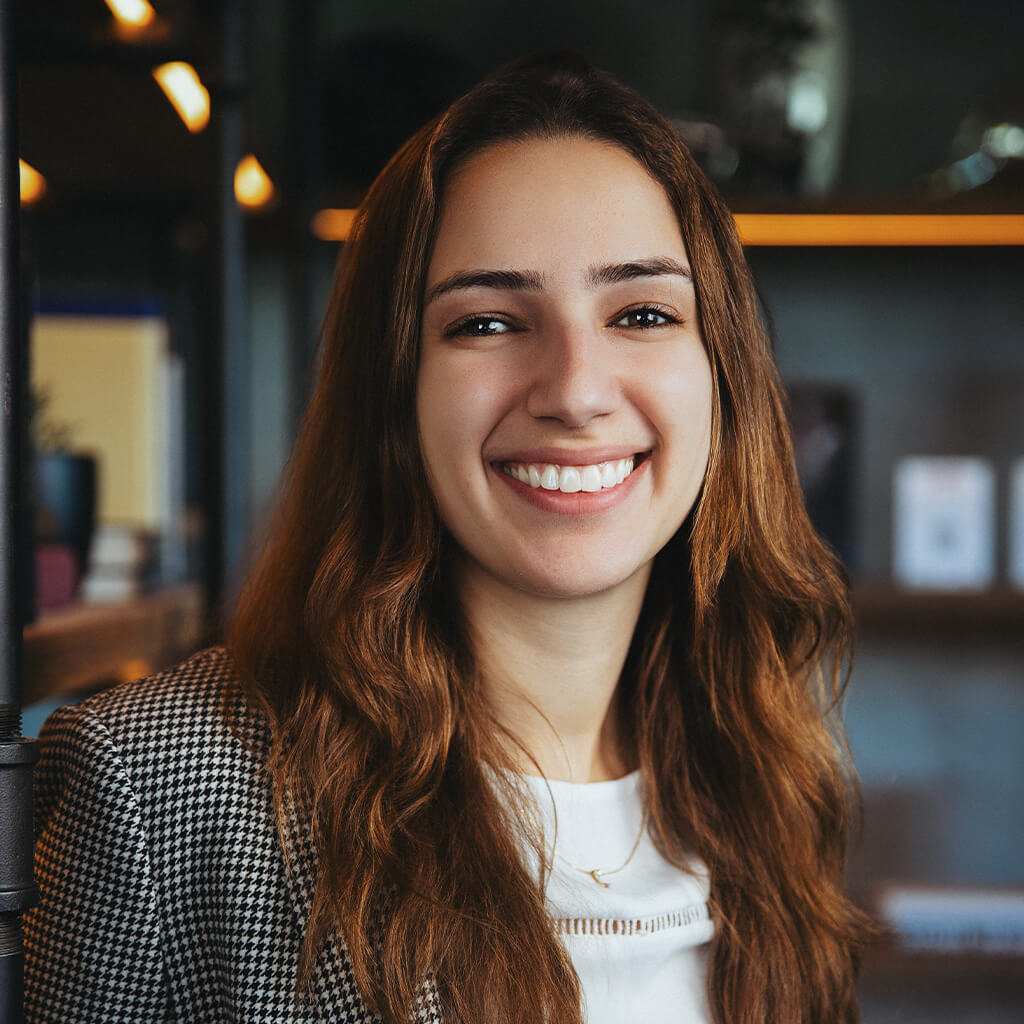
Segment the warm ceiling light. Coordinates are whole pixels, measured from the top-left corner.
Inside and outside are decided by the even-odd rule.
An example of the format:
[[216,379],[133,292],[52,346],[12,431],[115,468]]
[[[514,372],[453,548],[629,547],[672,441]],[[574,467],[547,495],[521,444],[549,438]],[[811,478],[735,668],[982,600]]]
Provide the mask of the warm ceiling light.
[[190,64],[183,62],[171,62],[153,69],[153,75],[188,128],[193,133],[201,131],[207,126],[210,114],[210,104],[209,93],[202,83],[196,71]]
[[107,5],[120,24],[133,28],[142,29],[149,25],[155,18],[155,11],[147,0],[106,0]]
[[735,219],[743,244],[749,246],[945,246],[1024,245],[1024,215],[1014,214],[736,214]]
[[20,204],[30,205],[42,198],[46,191],[46,181],[42,175],[22,159],[19,159],[20,195]]
[[312,229],[315,236],[325,241],[338,241],[343,242],[348,240],[357,213],[356,209],[322,209],[314,217],[312,223]]
[[274,188],[271,180],[255,156],[249,153],[239,161],[234,174],[234,188],[236,198],[240,205],[248,209],[258,209],[267,205],[274,196]]

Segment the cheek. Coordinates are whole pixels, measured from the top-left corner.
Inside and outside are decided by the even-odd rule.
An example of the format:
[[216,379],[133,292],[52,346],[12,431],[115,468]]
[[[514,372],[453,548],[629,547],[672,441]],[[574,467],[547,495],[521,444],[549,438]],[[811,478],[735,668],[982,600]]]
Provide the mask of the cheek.
[[712,431],[712,386],[710,369],[704,360],[678,368],[674,373],[663,372],[657,394],[657,407],[650,415],[655,419],[655,427],[669,457],[660,464],[664,474],[657,478],[670,499],[670,506],[681,519],[685,519],[699,495],[709,465]]
[[706,468],[710,452],[713,416],[713,385],[710,368],[705,364],[704,372],[700,379],[693,382],[688,396],[690,413],[689,420],[696,452],[698,453],[702,468]]
[[439,498],[437,476],[437,472],[440,467],[437,455],[444,445],[443,437],[439,436],[439,428],[444,422],[439,416],[439,403],[441,395],[436,378],[431,371],[431,362],[423,358],[418,373],[416,395],[416,425],[422,462],[427,482],[436,502]]
[[423,360],[417,386],[417,423],[421,451],[428,481],[443,518],[448,519],[452,504],[463,500],[467,486],[479,461],[479,454],[486,431],[480,390],[475,387],[472,375],[451,360],[434,358]]
[[701,352],[670,366],[652,367],[646,375],[646,383],[650,390],[648,398],[651,418],[657,431],[666,443],[680,446],[695,460],[703,464],[707,460],[710,444],[713,398],[713,389],[710,365]]
[[417,386],[417,422],[424,454],[428,461],[443,453],[447,459],[459,452],[464,459],[469,451],[480,452],[487,438],[510,407],[512,389],[510,368],[500,364],[500,360],[475,358],[479,354],[463,352],[448,352],[424,358],[420,368]]
[[428,362],[424,361],[418,372],[416,395],[416,423],[422,452],[429,468],[431,453],[436,445],[436,436],[438,425],[438,406],[441,396],[441,390]]

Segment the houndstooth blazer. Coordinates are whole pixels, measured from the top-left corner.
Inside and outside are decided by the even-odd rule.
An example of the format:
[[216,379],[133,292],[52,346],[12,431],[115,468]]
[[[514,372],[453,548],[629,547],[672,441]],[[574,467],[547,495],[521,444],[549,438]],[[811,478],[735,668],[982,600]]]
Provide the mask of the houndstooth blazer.
[[[193,1024],[314,1024],[370,1024],[376,1020],[358,995],[343,945],[329,942],[318,959],[310,998],[296,995],[297,961],[319,866],[311,840],[297,817],[285,823],[283,846],[278,837],[265,761],[270,735],[263,718],[243,703],[227,652],[214,648],[162,675],[114,689],[52,714],[41,734],[42,758],[36,773],[37,876],[41,891],[41,905],[26,915],[26,1016],[32,1024],[74,1024],[178,1021]],[[409,1019],[417,1024],[441,1024],[436,990],[426,982]],[[226,727],[221,712],[225,696],[238,703],[241,739]]]

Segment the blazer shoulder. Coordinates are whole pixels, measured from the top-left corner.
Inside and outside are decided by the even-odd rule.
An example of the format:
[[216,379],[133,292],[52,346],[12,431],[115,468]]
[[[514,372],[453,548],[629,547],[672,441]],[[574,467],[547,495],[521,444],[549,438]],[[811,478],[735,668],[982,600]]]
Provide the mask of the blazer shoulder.
[[83,715],[96,717],[120,747],[151,746],[160,742],[202,736],[223,741],[232,733],[250,745],[261,746],[267,727],[263,714],[251,705],[245,694],[229,651],[222,647],[212,647],[198,653],[172,668],[155,675],[113,687],[61,711],[72,718]]
[[167,784],[173,779],[193,790],[215,791],[230,776],[255,780],[265,763],[271,742],[269,726],[262,713],[247,700],[228,650],[213,647],[158,675],[114,687],[77,704],[61,708],[51,715],[40,734],[43,782],[47,779],[49,765],[71,768],[81,760],[81,750],[101,743],[119,762],[142,801],[156,786],[167,796]]

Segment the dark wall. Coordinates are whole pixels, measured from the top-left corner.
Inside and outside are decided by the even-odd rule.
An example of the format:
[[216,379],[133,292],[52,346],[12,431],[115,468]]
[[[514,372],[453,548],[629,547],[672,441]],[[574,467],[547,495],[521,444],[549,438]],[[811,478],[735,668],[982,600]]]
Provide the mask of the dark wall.
[[[959,121],[970,111],[1016,105],[1017,117],[1024,121],[1024,73],[1021,69],[1020,42],[1024,35],[1024,5],[987,0],[966,4],[953,0],[918,0],[901,4],[885,0],[849,0],[837,5],[846,24],[850,58],[848,124],[840,190],[891,194],[906,189],[919,176],[948,161]],[[319,35],[328,53],[333,41],[353,35],[384,30],[419,33],[450,48],[459,59],[485,72],[520,54],[562,46],[576,48],[646,93],[669,113],[717,113],[715,19],[721,5],[709,0],[644,0],[640,3],[528,0],[515,4],[482,4],[467,0],[425,5],[412,0],[359,0],[345,3],[321,2],[319,10]]]

